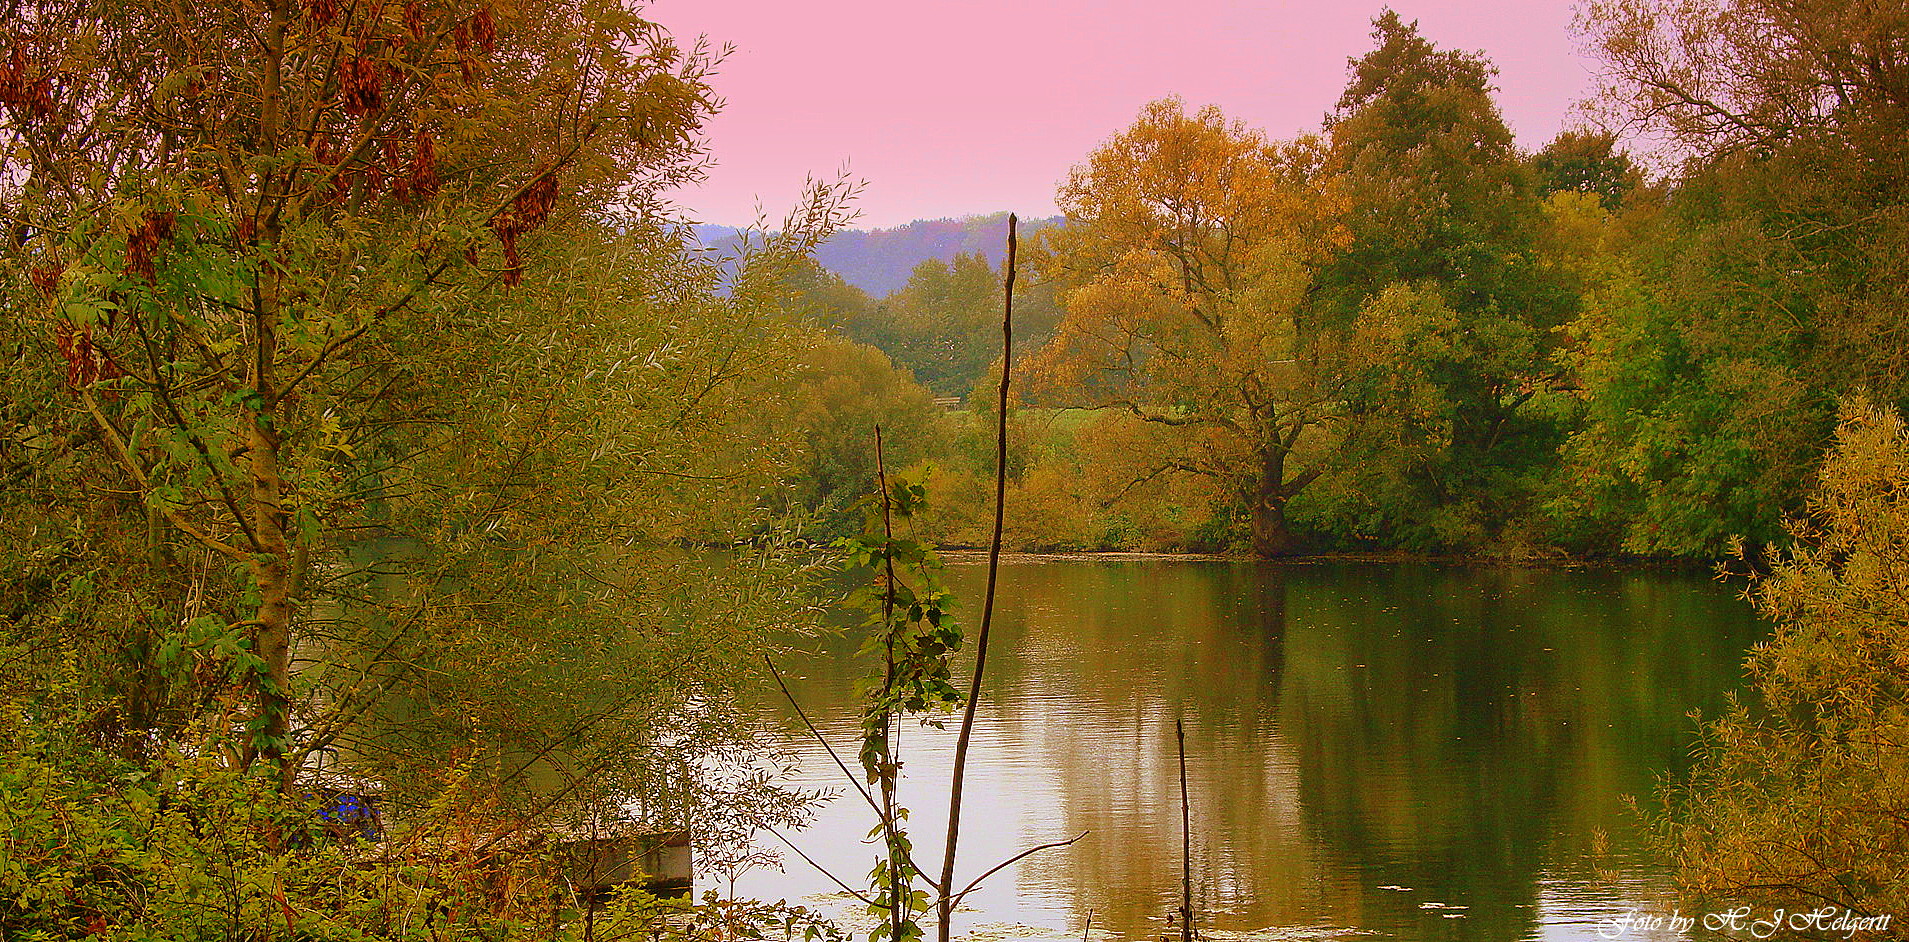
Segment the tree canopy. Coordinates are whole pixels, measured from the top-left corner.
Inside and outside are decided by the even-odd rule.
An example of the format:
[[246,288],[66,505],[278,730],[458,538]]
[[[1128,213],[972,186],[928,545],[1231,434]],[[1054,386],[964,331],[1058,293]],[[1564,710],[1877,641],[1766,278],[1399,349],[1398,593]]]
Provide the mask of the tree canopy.
[[1287,502],[1323,471],[1323,455],[1294,456],[1311,432],[1330,417],[1331,390],[1321,385],[1318,354],[1301,331],[1300,309],[1311,278],[1308,264],[1330,250],[1342,231],[1331,216],[1336,197],[1312,179],[1320,155],[1312,141],[1277,146],[1209,108],[1191,116],[1177,99],[1150,104],[1131,128],[1106,143],[1074,170],[1059,197],[1067,222],[1048,236],[1041,265],[1045,278],[1060,287],[1065,314],[1053,338],[1028,365],[1040,394],[1060,404],[1120,410],[1140,421],[1182,430],[1185,437],[1146,474],[1183,473],[1214,475],[1228,481],[1253,521],[1254,545],[1265,554],[1286,554],[1296,548],[1283,516]]
[[656,201],[662,188],[694,178],[702,159],[697,127],[714,109],[705,50],[684,49],[627,3],[587,0],[513,5],[325,2],[127,4],[25,0],[6,7],[0,193],[12,245],[3,260],[4,448],[9,628],[46,665],[75,650],[95,672],[101,733],[135,751],[238,728],[233,760],[289,790],[318,765],[346,760],[392,772],[393,787],[430,784],[425,771],[461,756],[500,784],[562,767],[568,796],[625,794],[742,743],[728,700],[763,632],[795,608],[799,561],[734,571],[628,548],[751,534],[760,492],[784,472],[786,457],[733,419],[745,389],[788,364],[796,325],[782,306],[788,266],[840,221],[840,191],[819,189],[774,240],[749,247],[739,268],[691,255]]

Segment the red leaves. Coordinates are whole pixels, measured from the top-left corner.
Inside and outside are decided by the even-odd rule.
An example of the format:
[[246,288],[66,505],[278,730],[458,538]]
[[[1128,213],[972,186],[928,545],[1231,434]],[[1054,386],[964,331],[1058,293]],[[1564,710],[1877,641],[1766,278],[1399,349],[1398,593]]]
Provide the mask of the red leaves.
[[558,183],[554,171],[542,174],[513,201],[510,212],[520,219],[521,231],[533,230],[544,224],[554,204],[558,189]]
[[509,207],[495,215],[490,222],[503,250],[505,261],[503,280],[507,286],[515,287],[521,283],[522,271],[522,257],[517,244],[518,237],[543,225],[547,220],[558,193],[558,184],[554,170],[541,174],[514,199]]
[[[322,134],[312,144],[313,157],[320,168],[344,167],[331,177],[324,199],[334,203],[349,196],[355,190],[364,197],[387,192],[399,202],[410,204],[435,198],[440,187],[435,140],[430,132],[421,128],[373,139],[363,151],[354,155],[342,153]],[[408,137],[410,148],[404,145]]]
[[499,235],[503,250],[505,265],[502,275],[503,283],[510,288],[521,285],[523,260],[516,239],[516,233],[499,231]]
[[62,318],[55,323],[55,343],[66,363],[65,380],[70,389],[83,389],[102,379],[109,380],[126,375],[92,340],[93,325],[80,326]]
[[468,53],[474,43],[488,53],[495,53],[497,36],[494,17],[489,7],[483,7],[458,23],[453,32],[453,41],[459,53]]
[[469,19],[472,37],[486,53],[494,53],[496,49],[497,37],[494,20],[489,7],[483,7],[473,14]]
[[384,66],[370,57],[356,56],[345,60],[339,66],[338,79],[346,112],[355,117],[362,117],[380,110],[383,106]]
[[439,183],[437,175],[435,149],[432,137],[426,131],[420,130],[416,134],[415,148],[410,167],[410,189],[415,196],[424,199],[430,199],[437,195]]
[[47,299],[51,300],[57,295],[60,277],[63,273],[63,266],[35,266],[29,270],[29,278]]
[[340,5],[338,0],[304,0],[304,9],[307,16],[313,24],[322,29],[334,21],[340,12]]
[[17,40],[10,45],[5,64],[0,66],[0,103],[17,116],[23,112],[31,117],[43,119],[51,117],[53,102],[53,83],[51,75],[42,66],[36,76],[30,68],[24,42]]
[[156,281],[156,271],[154,265],[154,255],[163,242],[171,236],[174,223],[174,213],[149,210],[142,218],[140,226],[128,235],[125,257],[127,274],[144,280],[151,285]]
[[421,3],[414,0],[405,4],[402,13],[403,22],[413,41],[422,41],[425,34],[424,10]]
[[467,83],[472,82],[476,73],[472,51],[474,46],[480,48],[486,53],[494,53],[497,45],[497,34],[495,20],[490,8],[486,6],[459,21],[452,30],[452,39],[458,54],[457,61],[463,80]]

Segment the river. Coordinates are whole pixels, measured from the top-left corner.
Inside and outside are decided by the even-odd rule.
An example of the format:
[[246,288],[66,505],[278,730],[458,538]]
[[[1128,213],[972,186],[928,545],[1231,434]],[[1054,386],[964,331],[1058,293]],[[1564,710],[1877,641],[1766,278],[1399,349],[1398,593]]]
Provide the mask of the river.
[[[963,883],[1030,845],[1086,834],[1076,844],[1039,853],[992,876],[968,898],[956,931],[988,937],[1081,938],[1091,916],[1093,937],[1160,938],[1181,891],[1181,838],[1175,718],[1185,719],[1196,924],[1206,932],[1264,939],[1541,940],[1596,938],[1596,926],[1630,909],[1662,906],[1669,875],[1651,855],[1631,795],[1649,805],[1658,775],[1681,772],[1695,737],[1694,709],[1713,715],[1740,681],[1745,651],[1767,631],[1734,588],[1688,573],[1347,563],[1288,565],[1164,559],[1032,559],[1004,562],[992,651],[970,764],[958,881]],[[807,855],[854,886],[863,886],[876,850],[863,840],[875,819],[783,703],[763,703],[802,757],[801,783],[842,790],[807,829],[788,835]],[[874,667],[855,656],[855,637],[806,638],[781,659],[797,698],[852,767],[858,725],[854,691]],[[924,868],[938,873],[953,733],[909,724],[903,731],[904,796]],[[762,867],[736,878],[735,892],[844,912],[850,899],[813,866],[788,852],[783,873]],[[984,563],[955,561],[946,574],[971,637],[978,619]]]

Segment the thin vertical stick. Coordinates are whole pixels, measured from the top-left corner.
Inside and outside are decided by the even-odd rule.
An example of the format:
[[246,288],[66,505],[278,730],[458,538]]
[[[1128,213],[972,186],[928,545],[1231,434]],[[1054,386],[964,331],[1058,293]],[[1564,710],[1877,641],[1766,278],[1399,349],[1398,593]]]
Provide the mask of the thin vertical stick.
[[1188,796],[1183,719],[1176,716],[1176,735],[1181,793],[1183,844],[1183,892],[1181,913],[1181,942],[1193,942],[1193,918],[1191,902],[1190,811]]
[[955,749],[950,786],[950,802],[941,883],[943,890],[938,906],[938,942],[949,942],[954,899],[950,892],[953,886],[966,760],[981,690],[996,592],[999,560],[1003,532],[1007,446],[1007,413],[1012,351],[1012,296],[1016,275],[1017,247],[1017,218],[1011,213],[1008,222],[1007,250],[1002,329],[1003,351],[997,407],[997,466],[994,522],[982,619],[976,641],[976,660]]
[[[904,867],[911,865],[897,853],[899,846],[895,825],[897,800],[897,767],[893,758],[897,750],[897,732],[891,714],[884,714],[884,744],[876,772],[882,795],[882,813],[886,826],[884,834],[889,867],[890,939],[901,942],[908,904],[904,896]],[[875,439],[878,479],[882,502],[884,539],[883,552],[884,565],[883,624],[885,639],[885,670],[882,694],[885,703],[892,693],[895,681],[895,644],[893,620],[897,584],[894,566],[894,543],[892,525],[890,492],[885,470],[882,429],[875,425]]]

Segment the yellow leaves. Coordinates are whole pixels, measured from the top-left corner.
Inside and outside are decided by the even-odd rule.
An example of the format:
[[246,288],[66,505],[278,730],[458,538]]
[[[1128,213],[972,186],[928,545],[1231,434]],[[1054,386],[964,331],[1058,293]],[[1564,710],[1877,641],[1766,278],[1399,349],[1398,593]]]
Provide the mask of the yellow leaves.
[[341,456],[348,459],[356,459],[355,451],[335,412],[326,411],[320,419],[318,429],[320,441],[318,447],[320,451]]
[[[1774,638],[1757,648],[1748,665],[1767,709],[1735,708],[1709,727],[1690,788],[1677,811],[1691,825],[1678,832],[1688,882],[1717,885],[1793,887],[1811,895],[1838,893],[1866,910],[1887,912],[1906,903],[1898,860],[1875,851],[1900,837],[1901,823],[1872,813],[1896,800],[1906,773],[1902,752],[1904,668],[1909,665],[1909,574],[1903,562],[1909,542],[1909,441],[1899,417],[1859,398],[1844,401],[1834,449],[1822,469],[1820,490],[1812,497],[1813,523],[1793,525],[1797,546],[1777,559],[1754,593],[1762,610],[1778,623]],[[1808,857],[1798,860],[1797,841],[1808,843]]]
[[1060,206],[1070,218],[1119,220],[1148,232],[1156,237],[1233,219],[1252,206],[1255,194],[1267,190],[1277,155],[1259,133],[1227,120],[1212,106],[1188,117],[1180,99],[1170,98],[1149,104],[1133,126],[1092,154],[1087,165],[1075,168],[1059,196]]
[[1048,278],[1064,287],[1065,319],[1030,371],[1037,383],[1060,389],[1096,377],[1123,396],[1160,397],[1168,401],[1232,402],[1226,409],[1245,409],[1246,388],[1291,387],[1268,379],[1268,364],[1293,364],[1297,342],[1296,313],[1303,302],[1311,262],[1349,243],[1351,235],[1334,219],[1348,201],[1316,177],[1324,152],[1313,138],[1278,145],[1209,107],[1191,115],[1178,98],[1148,104],[1133,126],[1106,143],[1072,172],[1058,199],[1070,224],[1045,241],[1040,265]]
[[1591,192],[1554,191],[1540,207],[1547,227],[1540,234],[1540,249],[1569,269],[1609,250],[1614,237],[1614,217],[1603,206],[1599,194]]

